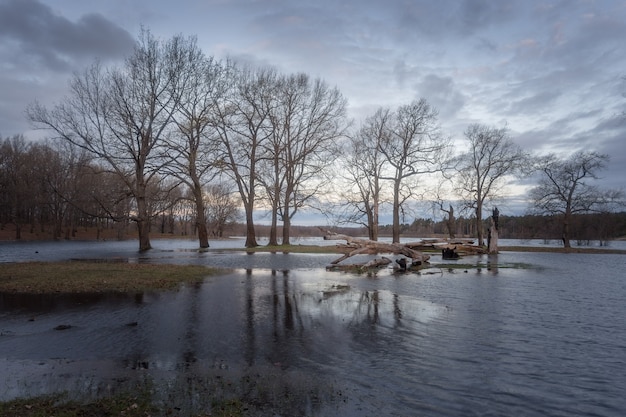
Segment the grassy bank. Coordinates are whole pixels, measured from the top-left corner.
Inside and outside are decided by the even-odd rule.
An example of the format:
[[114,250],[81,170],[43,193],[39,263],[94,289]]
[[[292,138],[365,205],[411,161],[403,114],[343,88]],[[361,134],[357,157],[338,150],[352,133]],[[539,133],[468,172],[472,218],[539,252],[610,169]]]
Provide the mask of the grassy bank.
[[[68,399],[63,395],[44,396],[25,399],[18,399],[0,403],[0,417],[45,417],[49,416],[62,417],[92,417],[117,416],[134,417],[179,415],[175,409],[171,408],[162,411],[152,403],[149,393],[140,391],[136,393],[124,394],[99,399],[89,402],[80,402]],[[238,417],[244,415],[244,409],[250,408],[236,400],[225,400],[227,401],[216,402],[212,408],[210,414],[198,414],[197,417],[211,416],[220,417]]]
[[562,247],[540,246],[499,246],[499,252],[529,252],[562,253],[576,253],[599,254],[626,254],[626,250],[605,248],[578,247],[566,248]]
[[0,271],[0,292],[17,293],[88,293],[109,291],[116,292],[140,292],[148,290],[169,290],[177,288],[183,283],[200,282],[210,275],[217,273],[217,270],[196,265],[137,264],[123,263],[70,261],[72,262],[35,262],[2,264]]

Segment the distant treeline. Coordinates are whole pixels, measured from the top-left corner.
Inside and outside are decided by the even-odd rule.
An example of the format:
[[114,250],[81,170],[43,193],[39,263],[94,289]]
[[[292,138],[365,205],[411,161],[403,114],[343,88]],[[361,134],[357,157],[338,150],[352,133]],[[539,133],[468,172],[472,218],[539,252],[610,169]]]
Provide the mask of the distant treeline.
[[[587,244],[592,241],[598,241],[604,246],[608,241],[626,237],[626,211],[617,213],[585,214],[574,215],[570,226],[572,239],[578,244]],[[499,238],[504,239],[529,239],[560,240],[562,231],[562,220],[560,216],[542,216],[538,215],[506,216],[500,215],[499,220]],[[401,228],[402,237],[448,237],[446,222],[429,219],[416,219],[410,224],[403,224]],[[455,236],[474,238],[476,235],[474,218],[461,217],[456,219]],[[339,228],[333,230],[343,234],[367,236],[366,228]],[[380,230],[380,236],[391,236],[392,230],[392,225],[381,225]],[[490,218],[483,221],[485,230],[490,226]]]
[[[123,239],[136,237],[136,226],[130,222],[119,223],[109,220],[95,219],[88,216],[76,216],[72,230],[64,230],[62,234],[54,233],[54,222],[44,217],[31,217],[28,226],[24,228],[22,238],[29,239],[81,238],[104,239]],[[608,241],[626,237],[626,211],[617,213],[583,214],[574,216],[571,226],[572,238],[576,244],[583,245],[593,241],[607,246]],[[528,239],[561,240],[561,219],[557,216],[523,215],[525,216],[499,216],[500,239]],[[154,219],[151,229],[157,235],[164,237],[195,237],[194,223],[192,218],[183,218],[170,215],[161,215]],[[420,218],[409,224],[400,225],[402,237],[448,237],[446,222]],[[367,229],[363,227],[337,226],[303,226],[293,225],[292,229],[294,237],[321,237],[326,230],[357,237],[367,237]],[[456,219],[455,236],[462,237],[476,238],[474,218],[461,217]],[[14,227],[6,216],[0,210],[0,231],[4,231],[2,237],[6,239],[15,239]],[[245,224],[235,223],[226,226],[222,236],[212,235],[213,238],[245,235]],[[256,225],[258,237],[269,237],[270,225]],[[392,225],[380,225],[380,237],[390,237],[392,233]],[[483,221],[485,229],[489,227],[491,221],[487,219]]]

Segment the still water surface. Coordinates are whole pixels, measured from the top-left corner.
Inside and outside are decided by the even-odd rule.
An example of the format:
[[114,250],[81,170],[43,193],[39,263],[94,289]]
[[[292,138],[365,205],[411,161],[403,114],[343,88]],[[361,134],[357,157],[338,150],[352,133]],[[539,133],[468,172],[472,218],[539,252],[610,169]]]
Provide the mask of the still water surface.
[[[271,415],[364,416],[623,416],[626,412],[626,304],[625,255],[526,253],[502,253],[496,257],[468,257],[459,261],[468,267],[448,270],[435,255],[432,268],[422,273],[394,274],[389,268],[374,275],[330,272],[324,269],[337,255],[244,254],[239,252],[198,252],[183,246],[130,257],[129,261],[196,263],[235,268],[229,273],[174,292],[125,295],[0,297],[0,399],[62,391],[95,396],[150,380],[165,404],[190,413],[209,409],[214,394],[245,396]],[[30,252],[49,258],[76,258],[76,253],[57,252],[51,247],[20,246],[13,254]],[[129,250],[86,246],[80,254],[89,257],[128,257]],[[54,330],[59,325],[72,326],[64,330]]]

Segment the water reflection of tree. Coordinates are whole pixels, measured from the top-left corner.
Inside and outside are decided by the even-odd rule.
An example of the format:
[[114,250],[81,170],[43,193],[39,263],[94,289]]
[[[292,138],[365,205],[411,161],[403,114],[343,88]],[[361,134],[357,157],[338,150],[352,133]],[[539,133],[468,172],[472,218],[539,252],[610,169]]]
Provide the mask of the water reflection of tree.
[[272,269],[271,276],[272,300],[272,340],[271,349],[269,353],[270,359],[273,363],[283,366],[289,366],[282,362],[292,360],[291,355],[300,352],[305,347],[302,341],[306,326],[302,318],[295,290],[291,284],[288,270],[277,271]]
[[245,314],[246,318],[245,333],[245,337],[246,341],[244,351],[245,360],[248,366],[252,366],[255,362],[256,350],[255,320],[254,301],[254,286],[252,274],[254,270],[250,269],[246,269],[246,274],[245,289],[246,299]]
[[189,299],[187,327],[184,337],[185,343],[185,348],[182,355],[183,365],[185,367],[189,367],[189,365],[197,360],[198,339],[197,328],[199,322],[198,303],[198,298],[201,288],[202,283],[199,282],[190,284],[190,289],[191,295]]
[[[363,322],[373,325],[381,325],[381,314],[380,310],[382,302],[382,295],[380,291],[375,290],[373,291],[366,291],[362,292],[357,303],[356,309],[353,315],[353,319],[351,324],[359,324]],[[400,303],[399,295],[394,293],[392,298],[394,325],[397,326],[401,325],[402,315],[402,309]]]
[[[301,351],[303,345],[300,341],[305,331],[306,326],[301,317],[297,296],[290,280],[289,270],[271,270],[270,287],[271,293],[266,306],[257,290],[252,269],[247,269],[246,273],[245,290],[245,335],[244,358],[247,366],[254,366],[258,356],[263,354],[264,347],[269,349],[266,353],[268,361],[276,365],[287,366],[285,362],[291,360],[290,356]],[[269,313],[270,322],[264,321],[264,310]],[[265,344],[260,341],[269,335],[270,343]],[[270,332],[266,333],[262,330],[266,325],[270,325]]]

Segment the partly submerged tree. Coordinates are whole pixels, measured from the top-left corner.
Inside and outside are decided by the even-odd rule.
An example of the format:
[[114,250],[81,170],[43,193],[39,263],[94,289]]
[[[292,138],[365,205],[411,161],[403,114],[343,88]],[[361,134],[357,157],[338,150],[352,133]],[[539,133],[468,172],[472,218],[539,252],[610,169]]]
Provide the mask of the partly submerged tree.
[[469,143],[469,151],[456,158],[456,168],[457,172],[455,186],[458,193],[464,201],[465,207],[474,211],[475,216],[478,245],[484,245],[484,237],[482,224],[484,203],[487,199],[491,199],[498,196],[505,177],[520,172],[528,159],[526,154],[510,139],[507,128],[497,128],[479,124],[471,124],[465,132],[465,137]]
[[573,214],[608,211],[613,203],[619,202],[623,195],[620,190],[603,190],[592,182],[599,179],[598,172],[605,168],[609,160],[609,156],[590,151],[580,151],[565,159],[561,159],[553,154],[541,158],[536,164],[536,168],[541,174],[538,185],[531,190],[530,195],[532,207],[538,213],[542,214],[559,215],[562,219],[561,239],[565,248],[570,248],[570,226]]

